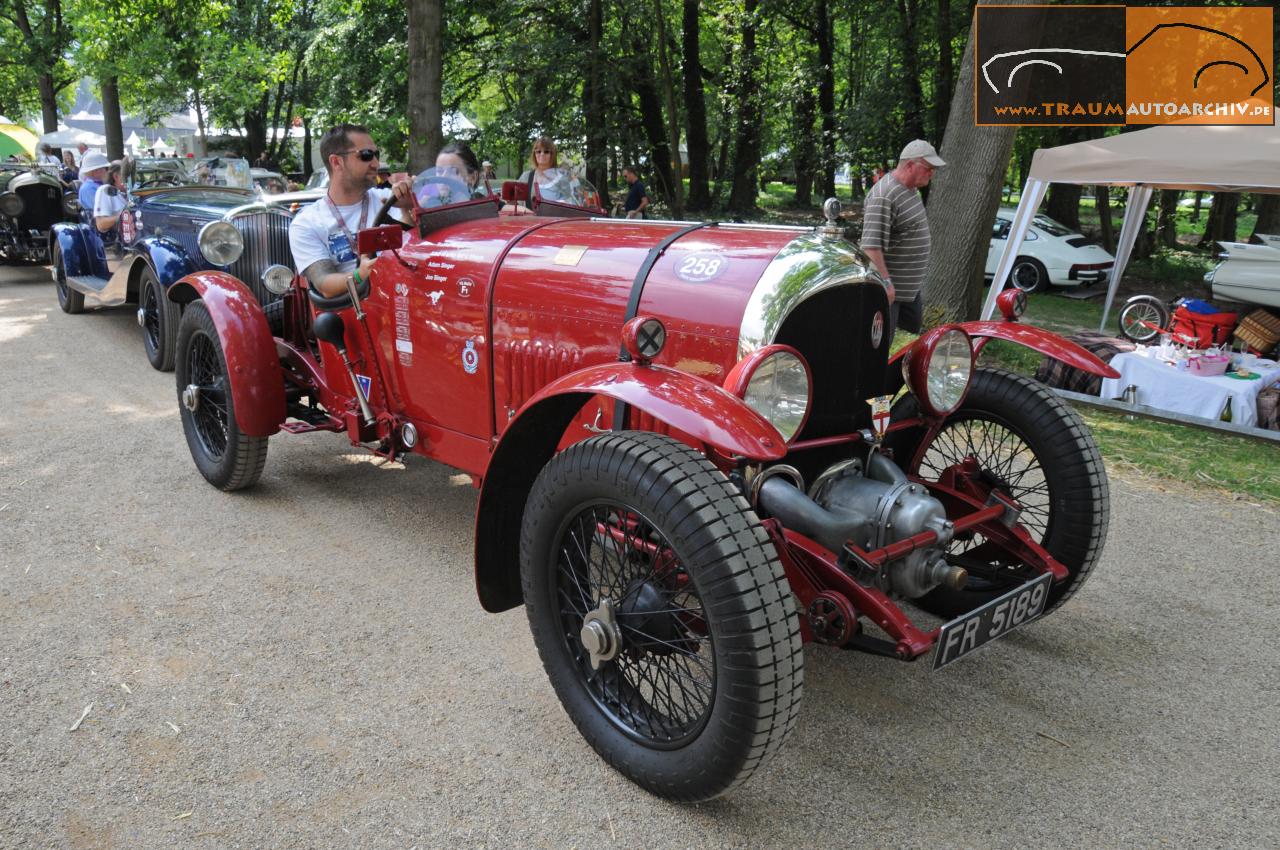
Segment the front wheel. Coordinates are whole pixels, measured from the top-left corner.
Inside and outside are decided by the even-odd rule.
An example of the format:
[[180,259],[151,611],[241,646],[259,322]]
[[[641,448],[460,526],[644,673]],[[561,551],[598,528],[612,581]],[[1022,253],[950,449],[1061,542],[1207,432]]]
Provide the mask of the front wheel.
[[[1042,384],[1020,375],[993,369],[977,369],[963,405],[948,417],[940,430],[926,443],[923,427],[893,433],[887,443],[900,466],[925,481],[935,482],[949,469],[973,457],[986,480],[1023,506],[1019,521],[1035,540],[1068,569],[1069,578],[1054,585],[1045,608],[1046,613],[1064,602],[1082,586],[1103,550],[1109,521],[1109,485],[1101,457],[1091,433],[1077,412]],[[937,615],[951,618],[967,612],[1036,576],[978,533],[952,542],[947,560],[970,571],[970,580],[963,590],[936,589],[915,603]],[[919,415],[915,397],[906,395],[894,408],[893,420]]]
[[1161,333],[1161,329],[1169,326],[1170,314],[1166,305],[1158,298],[1148,295],[1138,295],[1129,299],[1121,310],[1118,317],[1120,335],[1135,343],[1146,344],[1153,340]]
[[542,470],[528,498],[522,527],[521,564],[524,598],[534,640],[549,678],[567,713],[592,747],[618,771],[656,795],[690,802],[712,798],[745,781],[778,751],[796,722],[803,684],[803,655],[796,608],[785,576],[765,530],[738,490],[700,453],[663,435],[626,431],[592,438],[566,449]]
[[147,265],[142,271],[139,281],[139,321],[142,328],[145,353],[151,365],[159,371],[173,371],[179,322],[181,317],[180,306],[166,298],[166,293],[152,269]]
[[242,433],[237,425],[226,360],[216,328],[204,304],[197,300],[188,305],[182,316],[178,331],[176,373],[181,419],[191,454],[201,474],[212,484],[222,490],[231,491],[251,486],[259,479],[266,461],[268,438],[251,436]]

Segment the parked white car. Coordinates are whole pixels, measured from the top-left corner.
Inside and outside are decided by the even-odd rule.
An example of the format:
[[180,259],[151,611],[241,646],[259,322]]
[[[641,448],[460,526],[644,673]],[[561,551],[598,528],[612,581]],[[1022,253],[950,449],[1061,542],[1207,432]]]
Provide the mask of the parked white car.
[[1203,278],[1211,284],[1213,298],[1280,309],[1280,236],[1259,234],[1262,245],[1231,242],[1218,242],[1223,251],[1220,263]]
[[[1114,257],[1100,246],[1045,215],[1035,216],[1025,236],[1010,275],[1011,282],[1019,289],[1030,292],[1046,289],[1049,285],[1076,286],[1105,281],[1114,263]],[[1015,214],[1013,208],[1001,208],[994,223],[985,273],[988,278],[992,278],[1005,247]]]

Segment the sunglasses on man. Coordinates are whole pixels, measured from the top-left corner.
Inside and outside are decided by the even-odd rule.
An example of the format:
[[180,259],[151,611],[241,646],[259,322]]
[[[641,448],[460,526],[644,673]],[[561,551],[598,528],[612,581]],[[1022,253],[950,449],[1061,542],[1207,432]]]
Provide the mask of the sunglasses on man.
[[363,149],[350,149],[342,152],[341,155],[344,156],[355,153],[362,162],[370,162],[380,157],[380,150],[375,148],[367,148]]

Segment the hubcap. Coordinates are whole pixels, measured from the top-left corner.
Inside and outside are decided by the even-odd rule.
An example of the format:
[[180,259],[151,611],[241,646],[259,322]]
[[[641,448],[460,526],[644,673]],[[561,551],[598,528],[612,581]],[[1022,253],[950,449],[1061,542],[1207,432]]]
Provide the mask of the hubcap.
[[199,398],[200,392],[198,386],[194,384],[190,384],[183,390],[181,398],[183,404],[189,412],[196,412],[199,406]]
[[598,670],[603,663],[611,660],[617,656],[621,643],[621,632],[617,624],[613,603],[609,598],[603,598],[598,607],[585,615],[580,635],[580,639],[590,658],[592,668]]
[[137,311],[136,314],[137,321],[140,327],[145,327],[146,319],[146,314],[145,309],[140,307]]

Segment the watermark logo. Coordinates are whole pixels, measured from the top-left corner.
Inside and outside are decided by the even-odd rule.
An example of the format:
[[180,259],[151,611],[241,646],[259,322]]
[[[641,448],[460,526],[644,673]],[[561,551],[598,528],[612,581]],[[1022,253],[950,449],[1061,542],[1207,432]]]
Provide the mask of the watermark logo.
[[975,12],[977,74],[975,78],[975,122],[980,125],[1048,125],[1057,126],[1145,124],[1274,124],[1273,9],[1264,7],[978,6]]

